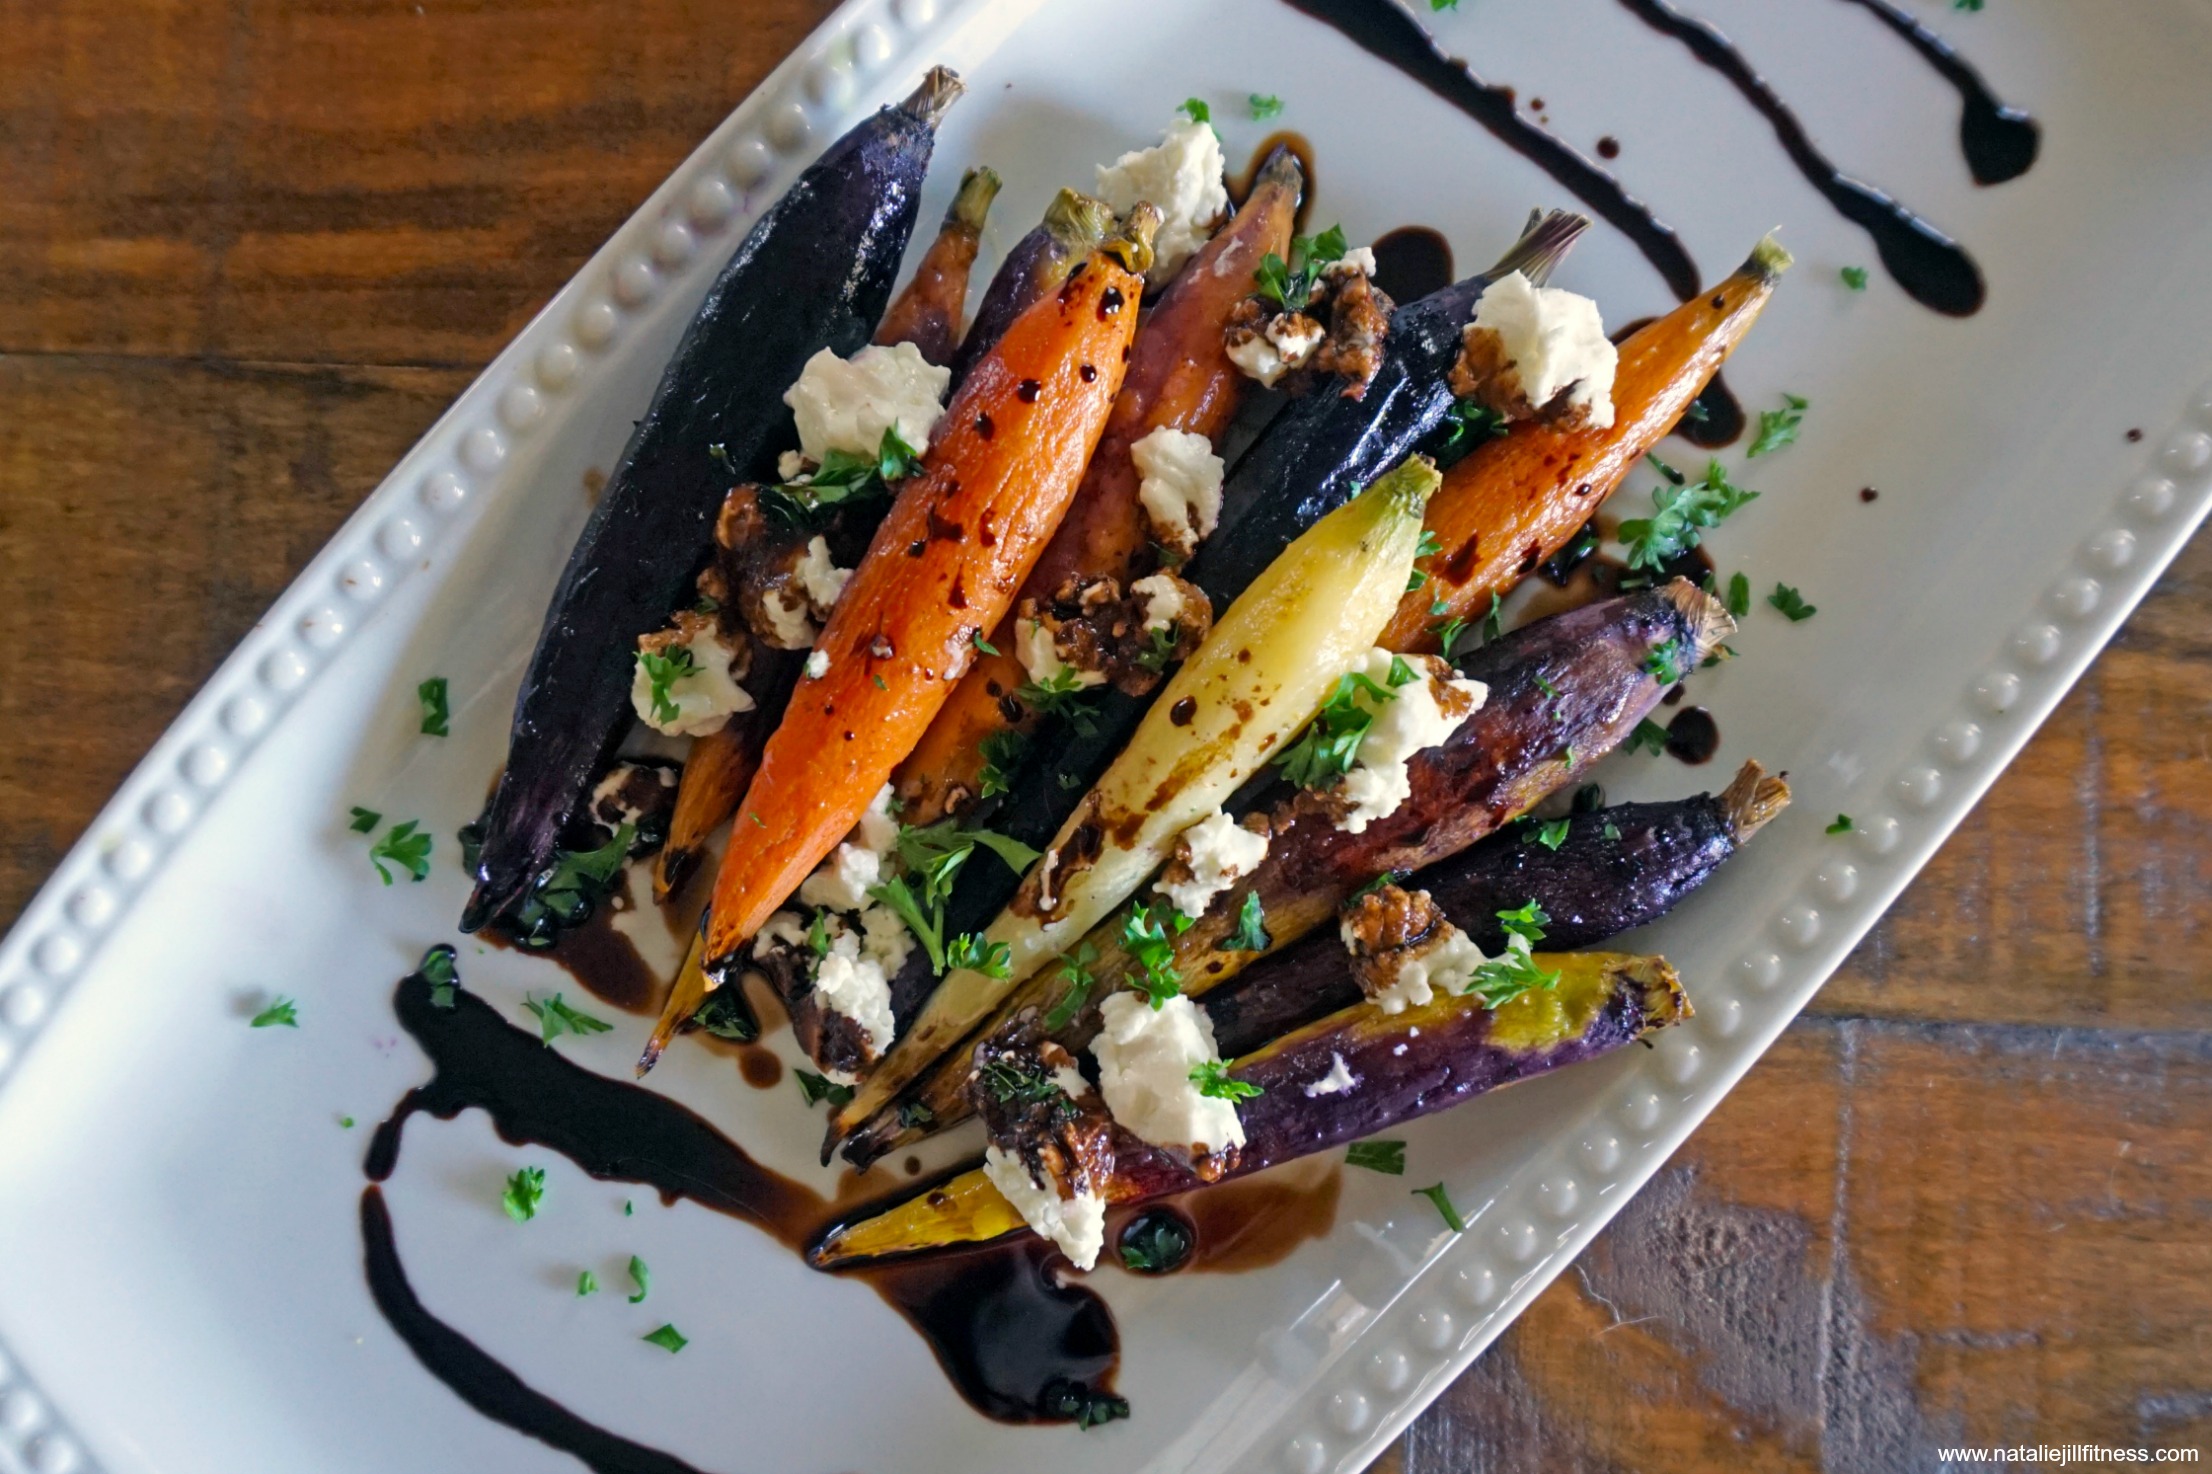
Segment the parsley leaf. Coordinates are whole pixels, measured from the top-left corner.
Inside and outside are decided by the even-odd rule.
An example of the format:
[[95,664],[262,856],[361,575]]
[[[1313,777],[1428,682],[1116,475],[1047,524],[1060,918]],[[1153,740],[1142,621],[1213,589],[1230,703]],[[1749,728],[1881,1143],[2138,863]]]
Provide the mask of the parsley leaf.
[[581,1270],[578,1276],[576,1292],[579,1298],[596,1293],[599,1287],[594,1273],[590,1269]]
[[1792,622],[1801,622],[1815,616],[1818,607],[1806,603],[1798,590],[1778,582],[1773,592],[1768,595],[1766,602],[1783,614]]
[[759,498],[763,511],[773,519],[799,531],[825,526],[831,513],[839,506],[889,498],[890,483],[911,476],[921,465],[921,454],[903,440],[895,426],[887,426],[873,456],[834,450],[827,453],[819,467],[808,478],[763,489]]
[[1002,1055],[983,1066],[977,1076],[996,1102],[1010,1104],[1034,1104],[1051,1102],[1062,1094],[1060,1086],[1039,1060],[1030,1056]]
[[1509,935],[1506,948],[1499,956],[1488,960],[1478,966],[1463,993],[1481,998],[1487,1007],[1495,1009],[1534,989],[1548,989],[1558,984],[1560,972],[1543,970],[1533,959],[1528,936],[1515,932]]
[[1644,671],[1661,685],[1672,685],[1682,680],[1687,673],[1686,654],[1679,638],[1671,636],[1648,651],[1643,664]]
[[1460,0],[1429,0],[1432,12],[1441,12],[1447,10],[1457,11]]
[[1047,1033],[1056,1034],[1067,1027],[1086,1005],[1097,982],[1088,965],[1096,959],[1095,948],[1086,941],[1074,954],[1060,957],[1060,979],[1068,985],[1068,991],[1045,1015],[1044,1026]]
[[1347,1148],[1346,1164],[1389,1175],[1404,1175],[1406,1144],[1403,1140],[1371,1139],[1353,1143]]
[[542,1043],[548,1046],[564,1033],[581,1036],[609,1032],[613,1026],[607,1022],[566,1005],[557,991],[548,1001],[540,1002],[532,995],[525,995],[524,1006],[539,1022]]
[[1491,598],[1490,608],[1483,621],[1481,636],[1483,643],[1487,644],[1495,641],[1502,636],[1501,596],[1494,592]]
[[1248,95],[1251,117],[1256,121],[1266,120],[1278,116],[1283,111],[1284,105],[1279,96],[1253,93]]
[[1264,1093],[1260,1086],[1228,1076],[1225,1063],[1218,1060],[1201,1061],[1190,1071],[1189,1078],[1202,1096],[1233,1102],[1256,1098]]
[[1847,814],[1839,813],[1834,821],[1825,828],[1824,832],[1831,835],[1852,832],[1855,828],[1854,820]]
[[349,826],[356,833],[372,833],[382,819],[382,815],[378,812],[359,806],[351,806]]
[[1456,399],[1448,408],[1439,428],[1439,436],[1434,443],[1434,457],[1440,468],[1449,468],[1481,445],[1507,433],[1508,423],[1501,413],[1473,399]]
[[933,1110],[922,1101],[912,1100],[901,1104],[898,1111],[898,1119],[903,1129],[928,1130],[934,1127],[937,1119]]
[[650,1288],[650,1271],[645,1261],[633,1254],[630,1258],[628,1266],[628,1273],[636,1287],[636,1292],[628,1297],[628,1303],[635,1304],[641,1303],[647,1298]]
[[1096,720],[1091,710],[1089,692],[1097,688],[1080,684],[1073,668],[1063,665],[1044,682],[1028,681],[1015,689],[1015,699],[1040,715],[1058,716],[1067,720],[1077,733],[1086,736],[1096,730]]
[[517,1223],[528,1222],[536,1216],[545,1194],[545,1170],[537,1167],[523,1167],[507,1179],[502,1199],[502,1206],[510,1218]]
[[1781,410],[1762,411],[1759,416],[1759,431],[1746,453],[1748,459],[1788,446],[1797,440],[1809,401],[1802,397],[1784,392],[1784,406]]
[[854,1088],[831,1081],[824,1076],[803,1070],[793,1070],[806,1105],[810,1106],[826,1100],[833,1106],[843,1106],[854,1097]]
[[1271,760],[1295,786],[1317,789],[1350,771],[1355,764],[1360,744],[1373,722],[1373,712],[1357,700],[1362,693],[1377,703],[1395,699],[1395,693],[1354,670],[1340,676],[1336,687],[1298,739]]
[[296,1001],[280,995],[251,1019],[250,1027],[257,1029],[278,1026],[298,1028]]
[[[905,872],[870,889],[869,894],[894,911],[923,944],[938,976],[957,963],[949,959],[943,931],[945,905],[957,877],[978,846],[989,850],[1019,874],[1038,859],[1038,852],[1021,842],[985,829],[963,829],[950,817],[927,826],[900,826],[896,850]],[[978,955],[988,962],[994,954],[987,949]]]
[[715,1037],[739,1043],[751,1043],[759,1038],[759,1023],[737,987],[726,985],[711,991],[692,1016],[692,1022],[703,1031]]
[[1748,615],[1751,602],[1749,579],[1739,571],[1731,576],[1724,599],[1726,609],[1733,618],[1740,620]]
[[1011,974],[1011,953],[1009,943],[988,941],[979,933],[968,933],[953,938],[946,948],[947,968],[972,970],[990,978],[1004,980]]
[[1239,915],[1237,931],[1222,944],[1224,950],[1260,953],[1268,950],[1272,945],[1272,938],[1265,925],[1264,911],[1258,892],[1254,890],[1246,892]]
[[1185,113],[1191,122],[1210,124],[1210,106],[1204,101],[1196,97],[1188,97],[1176,110]]
[[581,924],[608,894],[635,839],[634,827],[627,823],[619,826],[608,843],[593,851],[561,850],[515,905],[503,916],[503,923],[521,945],[535,950],[552,946],[562,928]]
[[1496,911],[1497,918],[1509,936],[1521,937],[1531,944],[1544,940],[1546,933],[1543,928],[1552,920],[1537,900],[1532,899],[1518,909]]
[[1869,277],[1868,268],[1857,266],[1848,266],[1841,269],[1840,276],[1844,285],[1853,292],[1863,292],[1867,288]]
[[680,707],[671,694],[674,684],[697,673],[696,663],[689,645],[675,645],[662,652],[640,650],[636,662],[649,682],[649,700],[653,720],[658,723],[673,723],[681,715]]
[[1443,1183],[1439,1182],[1429,1187],[1416,1190],[1413,1195],[1428,1198],[1453,1233],[1458,1234],[1466,1232],[1466,1225],[1450,1199]]
[[996,656],[1001,652],[985,638],[980,627],[971,634],[971,642],[974,648],[985,655]]
[[1348,242],[1340,225],[1333,225],[1315,237],[1294,237],[1289,262],[1275,252],[1267,252],[1254,274],[1256,295],[1273,301],[1280,310],[1290,312],[1302,311],[1311,296],[1322,267],[1345,256]]
[[1659,755],[1665,752],[1668,738],[1665,728],[1647,718],[1641,720],[1628,736],[1625,745],[1629,751],[1643,750],[1653,755]]
[[372,864],[387,887],[394,883],[392,874],[384,865],[387,860],[408,872],[416,883],[424,880],[429,873],[433,836],[419,831],[419,821],[409,820],[391,827],[383,838],[374,845],[369,852]]
[[1181,992],[1181,979],[1174,962],[1174,945],[1169,933],[1170,925],[1178,935],[1189,927],[1192,919],[1175,912],[1166,902],[1156,905],[1137,905],[1125,917],[1121,940],[1123,947],[1142,969],[1142,976],[1135,980],[1135,987],[1146,996],[1156,1011]]
[[1058,1378],[1047,1384],[1041,1399],[1042,1409],[1046,1414],[1072,1422],[1082,1431],[1131,1416],[1128,1401],[1114,1394],[1094,1390],[1070,1379]]
[[1186,1261],[1193,1247],[1191,1232],[1174,1214],[1161,1213],[1142,1216],[1122,1234],[1117,1244],[1120,1261],[1124,1268],[1140,1274],[1159,1274],[1171,1271]]
[[1138,654],[1137,663],[1140,668],[1155,674],[1164,672],[1168,664],[1173,660],[1178,639],[1178,632],[1174,626],[1151,627],[1147,632],[1147,648]]
[[1565,818],[1542,823],[1527,834],[1524,842],[1540,845],[1550,851],[1557,852],[1569,834],[1570,823]]
[[662,1326],[642,1337],[643,1341],[657,1346],[673,1354],[681,1351],[688,1343],[688,1338],[684,1337],[672,1324],[663,1324]]
[[1952,0],[1952,6],[1955,10],[1979,12],[1984,8],[1984,0]]
[[1663,485],[1654,489],[1655,515],[1648,519],[1631,519],[1620,523],[1616,535],[1627,552],[1630,570],[1656,569],[1700,544],[1703,530],[1709,529],[1760,494],[1733,485],[1719,461],[1713,460],[1701,480],[1680,486]]
[[418,683],[417,694],[422,709],[420,731],[424,735],[448,736],[450,712],[447,677],[433,677]]
[[418,965],[417,972],[431,985],[429,1001],[433,1007],[449,1011],[456,1006],[455,996],[459,983],[455,949],[450,944],[437,944],[427,950]]
[[1015,728],[1003,728],[990,733],[979,746],[985,763],[979,775],[980,798],[987,798],[1011,792],[1011,776],[1019,767],[1028,750],[1029,740],[1025,734]]

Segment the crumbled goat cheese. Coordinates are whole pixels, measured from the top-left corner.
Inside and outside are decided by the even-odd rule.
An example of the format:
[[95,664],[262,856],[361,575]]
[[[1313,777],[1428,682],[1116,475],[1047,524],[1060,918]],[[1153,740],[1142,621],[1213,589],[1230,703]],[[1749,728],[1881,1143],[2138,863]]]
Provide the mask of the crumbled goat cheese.
[[1348,1092],[1359,1083],[1351,1073],[1342,1055],[1332,1053],[1332,1067],[1326,1075],[1304,1087],[1302,1092],[1308,1099]]
[[819,633],[812,616],[812,608],[803,591],[786,586],[779,586],[766,591],[760,603],[770,622],[770,628],[761,634],[764,642],[778,649],[794,650],[808,648]]
[[1204,1096],[1189,1076],[1197,1065],[1220,1058],[1210,1021],[1187,996],[1178,995],[1156,1010],[1142,994],[1117,991],[1098,1005],[1103,1029],[1089,1047],[1099,1066],[1100,1091],[1110,1113],[1121,1126],[1155,1146],[1197,1153],[1219,1153],[1242,1146],[1246,1139],[1233,1102]]
[[1596,302],[1567,290],[1535,286],[1517,270],[1491,283],[1477,302],[1469,336],[1494,335],[1495,354],[1507,367],[1531,410],[1541,410],[1566,390],[1566,407],[1594,428],[1611,427],[1615,414],[1612,396],[1618,352],[1606,336]]
[[[601,813],[602,806],[611,806],[615,817],[608,827],[617,831],[623,824],[638,825],[645,815],[645,810],[624,800],[622,796],[638,766],[619,762],[595,787],[585,810],[603,823],[607,822]],[[668,767],[651,768],[662,788],[675,788],[678,782],[676,770]]]
[[1172,575],[1154,574],[1130,584],[1129,592],[1144,599],[1144,629],[1148,631],[1174,629],[1185,611],[1185,601],[1180,584]]
[[1131,446],[1131,459],[1140,477],[1139,495],[1159,542],[1187,554],[1195,551],[1199,541],[1213,532],[1221,512],[1224,463],[1204,436],[1161,425]]
[[[1397,960],[1390,985],[1373,994],[1369,1000],[1385,1014],[1392,1015],[1427,1004],[1436,993],[1452,994],[1464,991],[1473,979],[1477,968],[1488,959],[1474,941],[1452,923],[1443,922],[1440,935]],[[1340,924],[1340,937],[1356,959],[1361,954],[1349,922]]]
[[894,789],[887,783],[877,793],[848,836],[801,885],[798,898],[803,905],[835,911],[860,912],[870,907],[869,890],[882,880],[882,859],[897,844],[898,824],[888,811]]
[[1377,269],[1377,262],[1371,247],[1361,246],[1348,249],[1341,258],[1325,266],[1324,271],[1338,273],[1354,273],[1372,277]]
[[833,610],[854,571],[837,567],[832,560],[824,537],[816,534],[807,544],[804,555],[794,569],[794,575],[818,617],[825,618]]
[[[1356,699],[1373,714],[1373,722],[1361,740],[1354,767],[1340,780],[1336,793],[1349,807],[1336,822],[1338,829],[1359,834],[1372,822],[1388,817],[1410,796],[1410,774],[1406,762],[1418,752],[1446,741],[1466,717],[1449,715],[1439,706],[1435,681],[1424,674],[1419,679],[1395,689],[1392,700],[1376,703],[1363,692]],[[1386,690],[1393,657],[1389,651],[1372,649],[1358,668],[1372,682]],[[1448,687],[1466,696],[1477,709],[1487,697],[1487,688],[1480,682],[1454,677]]]
[[1091,1088],[1073,1062],[1056,1067],[1051,1077],[1055,1085],[1072,1100],[1080,1100]]
[[885,957],[863,952],[862,936],[840,925],[832,925],[829,951],[817,960],[813,980],[816,995],[827,1009],[853,1020],[861,1028],[870,1055],[879,1056],[892,1044],[896,1027],[891,1003],[890,974]]
[[1018,1154],[992,1145],[985,1150],[984,1171],[988,1179],[1031,1228],[1059,1248],[1079,1270],[1093,1269],[1103,1245],[1105,1205],[1102,1195],[1085,1192],[1063,1197],[1056,1181],[1039,1181]]
[[1248,376],[1272,389],[1284,374],[1304,366],[1327,337],[1327,330],[1319,321],[1302,313],[1283,313],[1270,318],[1263,328],[1224,349],[1228,357]]
[[807,929],[805,921],[793,911],[779,911],[772,914],[753,939],[752,956],[758,961],[780,946],[797,947],[806,945]]
[[810,679],[818,680],[827,675],[831,662],[827,651],[817,649],[810,653],[804,665],[804,673]]
[[633,674],[632,705],[639,719],[655,730],[673,736],[706,736],[720,730],[732,715],[754,709],[754,701],[732,674],[736,653],[710,629],[703,629],[681,647],[691,652],[692,669],[669,683],[665,695],[676,708],[676,715],[665,722],[656,716],[652,682],[641,658]]
[[[1269,847],[1267,836],[1242,827],[1225,812],[1218,810],[1184,830],[1181,837],[1189,852],[1187,880],[1164,878],[1155,884],[1155,890],[1168,899],[1178,912],[1194,918],[1204,914],[1216,896],[1260,866]],[[1169,875],[1179,875],[1186,867],[1179,863],[1171,867]]]
[[827,621],[854,571],[835,566],[824,537],[817,535],[811,538],[791,571],[791,581],[767,591],[761,602],[771,624],[764,641],[777,648],[795,650],[811,646],[819,632],[819,624]]
[[825,347],[808,360],[797,382],[783,396],[793,410],[804,457],[820,464],[833,449],[871,458],[879,451],[885,429],[896,427],[900,439],[918,453],[924,451],[942,410],[942,401],[950,382],[950,369],[932,366],[911,343],[862,347],[847,361]]
[[797,481],[807,470],[807,460],[801,452],[794,450],[782,452],[779,457],[777,469],[779,478],[782,482],[789,483]]
[[1060,654],[1052,631],[1041,619],[1029,619],[1019,626],[1017,637],[1017,655],[1031,681],[1041,686],[1052,686],[1057,682],[1066,684],[1061,672],[1068,672],[1072,678],[1070,689],[1083,689],[1104,684],[1107,678],[1103,672],[1069,665]]
[[1170,126],[1158,147],[1125,153],[1111,165],[1098,167],[1095,195],[1124,216],[1138,203],[1147,201],[1161,212],[1162,220],[1154,241],[1154,263],[1147,280],[1156,285],[1166,282],[1210,237],[1214,223],[1226,214],[1229,202],[1223,178],[1223,160],[1219,141],[1210,126],[1193,121],[1179,121]]

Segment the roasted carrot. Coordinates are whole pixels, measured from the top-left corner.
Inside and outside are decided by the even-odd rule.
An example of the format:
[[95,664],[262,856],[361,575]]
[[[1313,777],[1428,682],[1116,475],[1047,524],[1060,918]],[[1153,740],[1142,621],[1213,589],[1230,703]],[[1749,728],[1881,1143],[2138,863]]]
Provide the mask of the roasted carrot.
[[[1069,511],[1017,597],[1046,598],[1072,576],[1111,577],[1126,583],[1151,556],[1150,527],[1138,495],[1140,480],[1130,447],[1163,426],[1220,440],[1251,382],[1227,358],[1222,345],[1222,328],[1266,253],[1285,254],[1304,180],[1296,156],[1279,147],[1264,166],[1238,215],[1202,249],[1151,311],[1135,340],[1125,382]],[[1036,716],[1008,698],[1028,679],[1016,652],[1016,629],[1010,616],[989,637],[996,654],[985,653],[964,678],[894,779],[906,822],[932,823],[980,792],[987,742],[998,734],[1036,726]]]
[[[1063,516],[1121,385],[1158,213],[1140,207],[1121,238],[1095,252],[1059,289],[1022,314],[955,393],[918,471],[909,477],[847,586],[810,657],[822,674],[802,680],[741,803],[714,892],[706,949],[709,971],[719,981],[760,926],[854,825],[974,660],[973,640],[996,625]],[[649,1070],[672,1031],[702,1000],[678,987],[639,1061]]]
[[1676,423],[1758,318],[1791,258],[1771,237],[1759,242],[1744,265],[1726,281],[1631,335],[1621,344],[1613,396],[1616,417],[1610,429],[1563,429],[1535,422],[1516,425],[1506,435],[1476,448],[1450,469],[1428,509],[1426,527],[1439,550],[1417,565],[1427,578],[1405,596],[1380,642],[1388,648],[1408,653],[1437,651],[1441,628],[1482,617],[1493,595],[1501,594],[1570,541],[1627,473]]
[[1114,212],[1102,202],[1071,189],[1061,189],[1047,207],[1041,221],[1010,248],[979,301],[973,319],[952,360],[952,388],[958,389],[978,359],[994,347],[1010,326],[1030,305],[1055,291],[1075,267],[1102,243],[1114,223]]
[[887,310],[873,341],[882,345],[911,342],[930,364],[949,365],[958,345],[970,275],[987,213],[1002,184],[998,175],[990,168],[975,168],[965,173],[938,233],[925,252],[911,281]]

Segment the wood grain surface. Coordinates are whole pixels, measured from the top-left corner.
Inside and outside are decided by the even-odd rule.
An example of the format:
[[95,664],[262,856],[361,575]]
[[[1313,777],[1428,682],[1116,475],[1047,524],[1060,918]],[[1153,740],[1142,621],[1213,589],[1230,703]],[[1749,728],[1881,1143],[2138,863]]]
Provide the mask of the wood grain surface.
[[[2212,1446],[2212,986],[2199,956],[2212,880],[2212,546],[2198,540],[2056,715],[1820,997],[1659,1178],[1378,1466],[1404,1474],[1765,1469],[1856,1474],[1936,1468],[1935,1448],[1958,1441]],[[118,782],[225,653],[445,404],[694,144],[828,11],[822,0],[682,4],[575,1],[0,0],[0,589],[0,925],[12,920]]]

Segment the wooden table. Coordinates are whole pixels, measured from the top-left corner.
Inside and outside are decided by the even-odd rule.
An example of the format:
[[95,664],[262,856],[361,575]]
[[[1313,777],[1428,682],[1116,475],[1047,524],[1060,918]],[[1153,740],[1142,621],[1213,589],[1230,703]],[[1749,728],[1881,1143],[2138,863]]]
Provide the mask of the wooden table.
[[[1695,1469],[1886,1471],[1934,1467],[1933,1447],[1963,1439],[2212,1444],[2212,989],[2200,960],[2212,873],[2212,543],[2197,542],[2031,746],[1802,1019],[1596,1245],[1410,1433],[1383,1467],[1419,1474]],[[0,615],[0,924],[10,921],[174,712],[404,449],[661,177],[828,9],[824,0],[682,5],[540,0],[469,4],[0,0]]]

